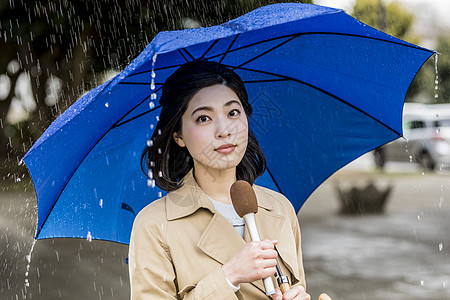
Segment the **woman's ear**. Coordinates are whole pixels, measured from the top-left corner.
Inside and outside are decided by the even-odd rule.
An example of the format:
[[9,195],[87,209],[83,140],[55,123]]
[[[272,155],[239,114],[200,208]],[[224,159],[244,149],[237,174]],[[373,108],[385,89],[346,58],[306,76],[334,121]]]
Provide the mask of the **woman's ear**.
[[181,136],[178,132],[174,132],[173,135],[173,137],[175,141],[180,147],[184,147],[186,146]]

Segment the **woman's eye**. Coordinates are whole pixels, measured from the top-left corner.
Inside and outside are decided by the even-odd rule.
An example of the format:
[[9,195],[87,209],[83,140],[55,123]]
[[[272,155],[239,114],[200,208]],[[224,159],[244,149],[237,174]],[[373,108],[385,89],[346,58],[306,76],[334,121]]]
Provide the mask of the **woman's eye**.
[[228,115],[235,117],[235,116],[239,116],[240,115],[240,111],[238,109],[234,109],[228,113],[230,114]]
[[204,115],[201,115],[203,116],[199,116],[197,119],[197,122],[202,122],[200,123],[208,121],[210,118],[208,116]]

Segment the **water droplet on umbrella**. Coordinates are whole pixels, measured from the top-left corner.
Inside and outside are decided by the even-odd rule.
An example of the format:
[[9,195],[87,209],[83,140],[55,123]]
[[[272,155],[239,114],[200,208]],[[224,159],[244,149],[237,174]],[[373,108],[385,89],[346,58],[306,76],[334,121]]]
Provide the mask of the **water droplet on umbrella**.
[[154,188],[155,186],[155,180],[151,179],[148,179],[147,181],[147,185],[150,187]]
[[155,107],[154,101],[153,103],[152,100],[149,104],[149,108],[152,109]]
[[156,100],[157,98],[157,94],[156,93],[152,93],[151,96],[151,100]]

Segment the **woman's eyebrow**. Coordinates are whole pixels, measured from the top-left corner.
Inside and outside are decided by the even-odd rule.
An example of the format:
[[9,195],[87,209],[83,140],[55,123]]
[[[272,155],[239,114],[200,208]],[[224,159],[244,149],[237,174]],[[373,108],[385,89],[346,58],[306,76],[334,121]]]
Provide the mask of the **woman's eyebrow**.
[[[197,108],[192,111],[191,116],[192,116],[198,111],[204,110],[208,111],[212,111],[214,110],[213,107],[209,106],[201,106]],[[231,104],[235,103],[241,106],[240,102],[236,100],[230,100],[224,104],[224,107],[230,106]]]

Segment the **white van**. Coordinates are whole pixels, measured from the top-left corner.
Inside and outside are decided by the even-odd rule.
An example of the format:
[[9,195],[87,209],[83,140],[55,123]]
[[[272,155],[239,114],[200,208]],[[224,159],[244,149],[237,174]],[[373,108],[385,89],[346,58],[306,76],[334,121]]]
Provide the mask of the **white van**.
[[425,170],[433,170],[437,168],[441,169],[450,167],[450,104],[437,104],[429,105],[413,103],[406,103],[404,108],[403,121],[403,132],[404,138],[400,138],[374,150],[375,164],[382,169],[386,161],[405,161],[418,162]]

